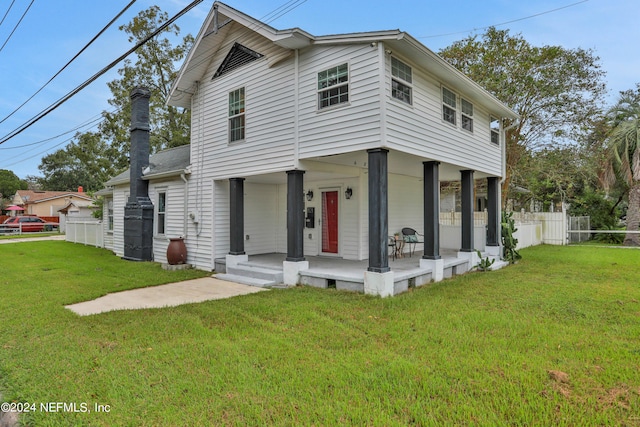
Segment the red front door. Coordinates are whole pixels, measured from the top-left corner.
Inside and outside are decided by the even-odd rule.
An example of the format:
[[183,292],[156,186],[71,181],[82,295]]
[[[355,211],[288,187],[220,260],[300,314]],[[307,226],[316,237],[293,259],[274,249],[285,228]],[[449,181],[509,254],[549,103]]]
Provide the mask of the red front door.
[[322,193],[322,252],[327,253],[332,253],[337,254],[338,252],[338,191],[326,191]]

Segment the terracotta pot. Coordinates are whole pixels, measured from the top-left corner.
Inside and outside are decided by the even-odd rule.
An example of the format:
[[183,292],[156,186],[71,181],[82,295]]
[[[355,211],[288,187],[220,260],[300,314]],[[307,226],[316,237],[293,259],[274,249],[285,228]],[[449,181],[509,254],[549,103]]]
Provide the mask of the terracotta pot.
[[170,238],[170,242],[167,249],[167,260],[168,264],[172,265],[185,264],[187,259],[187,249],[183,238]]

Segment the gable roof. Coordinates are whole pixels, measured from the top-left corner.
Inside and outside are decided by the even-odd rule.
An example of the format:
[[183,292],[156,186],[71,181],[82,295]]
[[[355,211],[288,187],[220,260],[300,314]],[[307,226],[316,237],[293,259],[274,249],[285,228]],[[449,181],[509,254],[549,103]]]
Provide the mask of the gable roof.
[[166,104],[186,108],[191,108],[191,99],[194,94],[197,82],[202,81],[212,58],[224,42],[231,22],[235,22],[259,34],[279,46],[292,51],[314,45],[326,45],[363,44],[383,42],[386,48],[410,58],[423,69],[427,70],[442,82],[464,92],[467,99],[485,105],[501,117],[515,119],[517,114],[480,86],[409,34],[399,30],[394,30],[319,36],[314,36],[298,28],[278,30],[223,3],[216,1],[204,22],[172,86]]
[[35,204],[45,202],[51,200],[69,197],[77,197],[89,201],[93,199],[84,192],[62,191],[45,191],[23,190],[19,190],[15,193],[23,202],[23,204]]
[[[184,173],[189,173],[188,168],[190,164],[190,145],[187,144],[161,151],[151,155],[149,161],[149,167],[143,171],[143,179],[148,180],[174,176],[177,176]],[[129,169],[112,178],[105,183],[105,186],[119,185],[129,183],[130,179],[130,169]]]

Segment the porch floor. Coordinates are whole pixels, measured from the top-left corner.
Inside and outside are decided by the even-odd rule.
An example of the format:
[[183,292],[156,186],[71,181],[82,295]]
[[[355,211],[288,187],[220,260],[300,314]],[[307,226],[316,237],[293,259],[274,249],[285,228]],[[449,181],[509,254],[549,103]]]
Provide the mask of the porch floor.
[[[346,260],[338,257],[322,256],[304,256],[310,267],[300,272],[302,283],[314,286],[327,287],[330,282],[337,283],[338,288],[344,288],[361,292],[364,279],[364,272],[368,269],[369,260]],[[420,268],[420,261],[423,251],[416,251],[411,257],[407,254],[401,258],[393,259],[389,256],[389,267],[394,273],[394,281],[400,292],[402,288],[410,286],[409,281],[414,285],[419,286],[431,280],[431,270]],[[250,255],[247,262],[242,262],[238,268],[246,267],[250,269],[265,269],[282,272],[286,254],[280,253],[270,253],[266,254]],[[466,260],[457,258],[457,250],[441,250],[445,273],[445,278],[459,273],[458,265],[464,264],[460,272],[468,271]],[[220,268],[219,272],[226,272],[225,259],[216,259],[216,266]],[[235,271],[233,275],[244,274]],[[224,273],[221,277],[227,276]]]
[[[364,272],[369,266],[369,259],[359,261],[355,260],[346,260],[342,258],[327,256],[304,256],[309,263],[309,267],[308,271],[312,273],[321,273],[345,277],[362,278]],[[420,268],[420,261],[423,251],[416,251],[410,258],[407,253],[404,257],[393,259],[389,256],[389,265],[390,269],[398,274],[405,273]],[[281,269],[287,254],[277,253],[249,255],[249,263],[253,265],[275,269]],[[457,260],[457,251],[453,250],[441,250],[441,255],[445,265],[456,260]]]

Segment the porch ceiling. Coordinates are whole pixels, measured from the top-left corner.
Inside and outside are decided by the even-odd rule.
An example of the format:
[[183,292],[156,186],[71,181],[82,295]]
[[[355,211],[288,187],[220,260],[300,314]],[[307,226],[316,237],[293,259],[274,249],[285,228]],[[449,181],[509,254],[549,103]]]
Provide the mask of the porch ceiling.
[[[414,177],[419,178],[423,178],[423,162],[433,160],[393,150],[388,153],[388,167],[389,173]],[[317,157],[309,160],[316,162],[346,166],[356,168],[365,169],[364,173],[366,173],[368,156],[365,151],[354,152],[331,156]],[[440,163],[440,181],[459,181],[462,168],[458,165],[442,162]],[[485,178],[491,175],[476,170],[473,178],[477,179]],[[304,178],[307,179],[310,173],[308,171]],[[335,174],[330,177],[336,177]],[[358,176],[356,174],[350,176]]]
[[[343,154],[310,158],[300,161],[300,168],[305,171],[304,180],[308,182],[325,180],[354,178],[367,173],[368,154],[362,150]],[[413,177],[423,179],[423,166],[422,162],[432,160],[397,151],[390,151],[388,157],[388,165],[389,173]],[[246,182],[266,184],[286,184],[287,177],[284,171],[248,176],[246,176]],[[440,167],[440,181],[459,181],[462,168],[458,165],[441,162]],[[474,179],[482,179],[491,175],[476,170]]]

